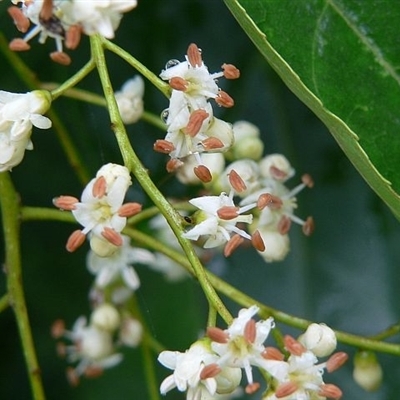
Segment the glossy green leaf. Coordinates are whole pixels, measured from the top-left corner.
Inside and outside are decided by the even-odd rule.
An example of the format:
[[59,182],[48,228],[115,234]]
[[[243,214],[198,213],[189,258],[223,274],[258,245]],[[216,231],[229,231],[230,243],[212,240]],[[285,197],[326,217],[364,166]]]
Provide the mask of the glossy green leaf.
[[345,153],[366,181],[387,204],[398,218],[400,218],[400,174],[399,169],[400,149],[400,36],[397,31],[400,24],[400,7],[396,1],[372,0],[224,0],[242,27],[268,61],[288,86],[326,125]]

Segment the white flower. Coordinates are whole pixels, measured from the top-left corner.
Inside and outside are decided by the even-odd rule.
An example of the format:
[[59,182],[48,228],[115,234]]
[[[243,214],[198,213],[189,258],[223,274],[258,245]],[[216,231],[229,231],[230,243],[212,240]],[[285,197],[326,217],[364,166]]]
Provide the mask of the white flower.
[[125,124],[131,124],[137,122],[140,118],[143,113],[143,104],[144,86],[144,82],[140,75],[136,75],[135,77],[125,82],[120,91],[115,92],[115,96],[122,119]]
[[121,234],[123,241],[122,245],[118,247],[116,251],[111,255],[107,257],[102,257],[92,250],[88,253],[87,264],[89,271],[96,275],[96,284],[99,288],[103,288],[114,282],[117,279],[121,277],[125,284],[132,290],[138,289],[140,285],[140,280],[135,270],[131,265],[135,263],[149,264],[155,262],[155,257],[150,251],[138,248],[134,248],[130,246],[130,238]]
[[120,317],[118,312],[115,307],[108,303],[104,303],[95,308],[91,315],[90,321],[92,325],[102,330],[107,331],[112,333],[119,327],[120,323]]
[[308,327],[305,333],[301,335],[298,339],[300,343],[304,345],[307,349],[311,351],[318,357],[324,357],[329,355],[335,350],[337,343],[335,332],[331,328],[324,324],[311,323]]
[[129,316],[125,316],[122,321],[119,333],[119,338],[122,343],[127,346],[132,347],[137,347],[140,342],[142,338],[143,330],[142,324],[136,319]]
[[33,126],[42,129],[47,129],[51,127],[51,121],[42,115],[48,110],[51,104],[51,98],[50,93],[43,91],[34,91],[23,94],[17,94],[4,91],[0,91],[0,172],[10,170],[21,162],[26,149],[32,150],[33,146],[30,138]]

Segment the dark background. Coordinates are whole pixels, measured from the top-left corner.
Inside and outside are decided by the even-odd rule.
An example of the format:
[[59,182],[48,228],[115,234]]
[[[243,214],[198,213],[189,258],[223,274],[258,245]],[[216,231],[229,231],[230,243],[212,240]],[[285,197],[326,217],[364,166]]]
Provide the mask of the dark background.
[[[220,110],[218,116],[231,122],[244,118],[260,127],[265,145],[265,153],[281,152],[289,158],[298,173],[287,185],[294,186],[302,173],[309,172],[314,178],[316,187],[299,195],[298,216],[314,215],[316,223],[315,235],[306,239],[297,226],[291,232],[291,252],[283,263],[265,264],[253,250],[238,250],[221,271],[223,278],[266,304],[307,319],[326,323],[334,328],[362,335],[372,335],[397,322],[400,308],[398,289],[400,282],[399,224],[384,205],[363,181],[319,120],[293,96],[259,54],[220,0],[141,0],[137,9],[124,17],[114,40],[157,74],[170,58],[182,59],[189,42],[196,42],[202,50],[205,62],[211,71],[216,71],[224,61],[235,64],[242,72],[240,80],[231,82],[224,81],[220,84],[236,101],[234,109]],[[73,254],[65,253],[64,244],[73,226],[54,222],[29,223],[22,226],[23,275],[30,320],[48,399],[147,399],[140,349],[126,349],[123,363],[96,380],[83,380],[79,387],[71,389],[65,379],[65,361],[57,358],[54,341],[49,334],[49,328],[56,318],[64,318],[70,327],[78,316],[90,313],[87,297],[92,278],[85,268],[86,246]],[[169,284],[157,273],[138,267],[142,285],[137,295],[143,313],[154,336],[169,349],[184,351],[205,327],[207,312],[206,303],[197,284],[190,279],[178,284]],[[23,163],[12,171],[12,177],[24,205],[50,207],[52,198],[61,194],[80,195],[82,187],[71,168],[52,130],[35,130],[32,138],[36,150],[27,152]],[[91,173],[107,162],[122,162],[104,109],[67,99],[58,99],[53,106],[63,120]],[[30,399],[30,392],[13,312],[9,309],[0,315],[0,399]],[[188,189],[171,178],[165,179],[165,156],[153,153],[152,144],[164,134],[150,125],[140,122],[128,127],[130,138],[142,161],[165,195],[188,195]],[[398,400],[400,366],[399,359],[393,356],[378,355],[385,372],[384,382],[378,393],[365,393],[351,379],[352,361],[334,375],[326,375],[326,381],[341,385],[346,400]],[[49,60],[48,53],[54,50],[54,42],[50,39],[42,47],[35,38],[31,43],[32,51],[20,55],[42,82],[52,81],[63,82],[83,65],[89,58],[88,39],[84,38],[80,48],[71,54],[73,61],[70,67],[59,66]],[[0,89],[17,92],[28,90],[0,53]],[[136,73],[131,67],[110,53],[107,58],[115,90]],[[167,105],[167,100],[146,82],[145,107],[158,115]],[[8,39],[19,36],[6,12],[10,2],[4,1],[0,4],[0,26]],[[100,84],[95,71],[79,87],[101,94]],[[152,205],[135,184],[128,195],[147,206]],[[172,390],[166,399],[184,399],[184,394]],[[160,382],[170,371],[156,365]],[[355,349],[339,345],[339,349],[354,355]],[[0,281],[1,294],[6,289],[4,276]],[[228,300],[229,308],[236,314],[237,306]],[[286,331],[298,335],[299,331],[280,326]]]

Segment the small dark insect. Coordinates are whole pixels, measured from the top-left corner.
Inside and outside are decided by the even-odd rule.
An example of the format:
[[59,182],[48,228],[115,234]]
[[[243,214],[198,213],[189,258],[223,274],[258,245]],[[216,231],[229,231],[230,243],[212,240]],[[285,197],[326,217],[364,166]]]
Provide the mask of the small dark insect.
[[187,216],[185,216],[184,219],[188,224],[193,224],[193,219],[191,217]]
[[51,34],[60,36],[65,39],[65,31],[61,23],[60,19],[53,15],[48,19],[45,19],[41,17],[39,17],[39,21],[43,28],[44,28]]

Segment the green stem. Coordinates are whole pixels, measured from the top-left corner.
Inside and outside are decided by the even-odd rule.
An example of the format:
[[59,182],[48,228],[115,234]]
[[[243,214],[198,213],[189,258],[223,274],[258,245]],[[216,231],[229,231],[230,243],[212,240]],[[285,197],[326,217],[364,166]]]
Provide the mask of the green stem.
[[111,125],[114,132],[124,161],[124,165],[131,171],[143,189],[165,217],[172,229],[189,260],[207,298],[214,306],[223,319],[229,323],[232,319],[232,317],[208,280],[206,273],[191,244],[188,240],[182,237],[183,230],[181,223],[181,217],[161,193],[150,178],[147,171],[141,163],[130,143],[120,116],[114,93],[108,73],[102,43],[105,41],[96,34],[90,37],[91,42],[92,54],[95,59],[110,115]]
[[7,293],[0,298],[0,313],[2,312],[10,306],[10,301],[9,296]]
[[26,304],[23,290],[19,236],[19,198],[13,186],[9,173],[0,173],[0,203],[2,215],[5,241],[5,254],[6,258],[5,263],[8,293],[9,297],[8,300],[13,309],[16,318],[27,368],[27,372],[29,377],[34,400],[41,400],[45,399],[44,391],[41,379],[40,369],[37,359],[30,326],[28,316]]

